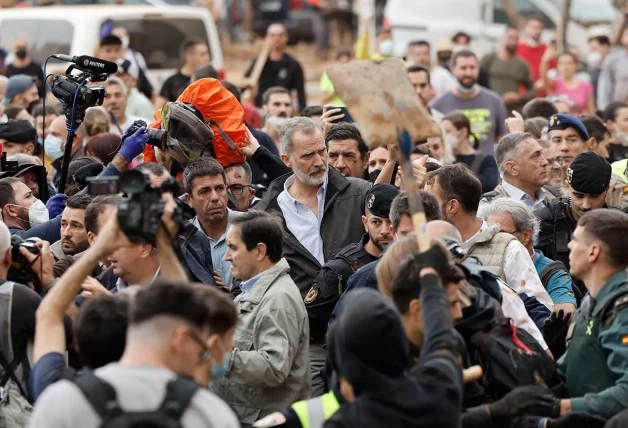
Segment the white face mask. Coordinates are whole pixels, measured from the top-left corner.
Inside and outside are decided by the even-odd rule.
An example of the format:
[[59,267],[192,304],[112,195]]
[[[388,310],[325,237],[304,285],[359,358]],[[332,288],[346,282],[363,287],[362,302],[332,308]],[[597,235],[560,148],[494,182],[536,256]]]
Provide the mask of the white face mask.
[[[25,208],[28,210],[28,222],[31,228],[49,221],[49,213],[47,208],[41,200],[37,199],[29,208],[25,207],[21,205],[11,204],[18,207]],[[18,219],[24,222],[27,220]]]
[[461,141],[460,141],[459,137],[453,134],[446,134],[445,137],[445,144],[449,147],[454,151],[459,147]]
[[129,45],[129,37],[127,36],[124,36],[120,37],[120,38],[122,42],[122,45],[124,49],[128,49]]
[[620,142],[623,146],[628,146],[628,133],[620,130],[616,130],[616,135]]
[[393,43],[392,39],[388,39],[382,41],[379,46],[379,53],[384,56],[392,56],[393,54]]
[[593,51],[595,52],[590,52],[587,57],[587,62],[590,67],[598,67],[600,64],[602,60],[602,54],[601,52],[597,52]]
[[51,135],[47,135],[44,141],[44,151],[47,156],[54,161],[60,158],[64,155],[63,147],[64,143],[61,138]]

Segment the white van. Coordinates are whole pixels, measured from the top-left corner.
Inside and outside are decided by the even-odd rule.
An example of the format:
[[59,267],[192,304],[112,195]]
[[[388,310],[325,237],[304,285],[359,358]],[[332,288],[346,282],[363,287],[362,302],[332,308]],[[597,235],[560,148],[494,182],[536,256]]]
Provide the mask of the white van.
[[[123,26],[128,30],[130,37],[130,46],[144,56],[150,71],[149,77],[158,92],[164,80],[182,66],[181,47],[184,42],[190,39],[196,39],[207,43],[210,49],[211,61],[222,78],[224,74],[224,65],[219,36],[208,9],[186,6],[86,6],[58,6],[5,9],[0,9],[0,48],[10,53],[14,37],[25,37],[29,42],[33,58],[42,65],[50,54],[83,55],[94,55],[94,51],[99,41],[101,26],[108,20],[112,20],[115,26]],[[59,69],[59,62],[48,62],[47,73]]]
[[[409,41],[425,39],[434,47],[442,39],[450,40],[456,32],[463,31],[472,36],[472,49],[480,57],[497,49],[507,26],[510,25],[510,20],[503,9],[501,0],[388,0],[385,11],[385,18],[392,32],[395,55],[403,56]],[[611,0],[572,0],[571,14],[573,20],[568,26],[567,41],[583,53],[587,52],[588,28],[594,24],[610,29],[610,24],[616,19],[618,12],[612,5]],[[555,30],[560,19],[563,0],[512,0],[513,4],[522,16],[537,15],[543,18],[547,30]],[[544,38],[546,42],[550,41],[553,31],[546,31]]]

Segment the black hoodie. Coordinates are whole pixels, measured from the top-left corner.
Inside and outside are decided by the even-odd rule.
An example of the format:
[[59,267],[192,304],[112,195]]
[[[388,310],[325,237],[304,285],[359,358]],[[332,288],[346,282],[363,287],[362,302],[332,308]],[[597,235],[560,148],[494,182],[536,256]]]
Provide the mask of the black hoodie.
[[454,341],[451,316],[446,292],[439,286],[435,276],[424,277],[421,298],[424,309],[425,340],[420,363],[412,368],[413,376],[404,376],[411,365],[409,349],[399,314],[385,298],[375,290],[367,289],[355,290],[335,325],[334,343],[337,351],[336,365],[339,376],[348,380],[354,389],[356,400],[352,403],[346,403],[325,423],[324,428],[341,427],[459,427],[462,402],[462,377],[457,352],[450,344]]

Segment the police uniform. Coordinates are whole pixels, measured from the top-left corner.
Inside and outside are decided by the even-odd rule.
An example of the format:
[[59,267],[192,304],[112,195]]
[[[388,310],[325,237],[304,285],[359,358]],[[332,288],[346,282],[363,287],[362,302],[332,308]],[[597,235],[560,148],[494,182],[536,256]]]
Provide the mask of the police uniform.
[[605,417],[609,417],[624,409],[628,399],[628,389],[624,386],[628,380],[628,279],[626,270],[621,270],[613,275],[604,285],[594,299],[587,295],[577,312],[574,321],[570,326],[567,336],[567,352],[557,363],[558,372],[564,380],[571,399],[571,411],[592,413]]
[[[349,278],[361,267],[378,259],[378,257],[367,252],[365,247],[370,238],[367,232],[358,243],[350,244],[339,252],[317,272],[316,280],[304,299],[310,320],[310,332],[313,340],[319,341],[324,339],[332,312],[340,296],[346,288]],[[400,190],[389,184],[377,184],[370,189],[366,195],[365,206],[375,216],[388,219],[391,203]]]
[[[577,222],[572,213],[570,198],[559,198],[545,203],[545,207],[533,212],[540,221],[540,232],[538,242],[535,248],[541,251],[549,258],[553,260],[560,260],[569,269],[569,251],[568,244],[576,227]],[[583,193],[592,194],[601,194],[609,187],[612,172],[610,164],[602,157],[592,152],[584,152],[577,156],[567,169],[567,181],[573,190]]]

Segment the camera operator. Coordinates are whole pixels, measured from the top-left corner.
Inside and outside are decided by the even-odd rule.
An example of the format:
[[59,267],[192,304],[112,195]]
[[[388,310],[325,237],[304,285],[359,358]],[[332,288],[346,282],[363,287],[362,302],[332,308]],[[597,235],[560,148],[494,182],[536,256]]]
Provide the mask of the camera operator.
[[[115,206],[105,204],[113,199],[100,200],[96,199],[94,203],[99,204],[91,209],[98,212],[96,208],[103,207],[98,218],[100,238],[92,238],[92,245],[67,271],[47,295],[37,313],[37,327],[33,352],[34,365],[30,378],[31,391],[35,399],[50,385],[63,377],[66,366],[64,355],[66,349],[64,333],[60,327],[63,315],[101,260],[120,248],[128,248],[133,245],[119,227]],[[126,305],[124,301],[120,302],[120,296],[103,293],[84,305],[81,309],[75,323],[75,334],[81,359],[92,370],[118,360],[122,354],[126,337],[126,314],[120,314]],[[166,204],[162,221],[165,226],[160,229],[156,242],[161,262],[164,266],[162,277],[173,280],[188,280],[173,250],[169,233],[176,233],[177,226],[173,221],[174,203],[171,195],[163,195]],[[103,308],[109,308],[110,312],[99,318],[87,316],[84,311],[101,312]],[[110,323],[99,330],[99,324]],[[107,195],[98,198],[112,198]],[[100,220],[106,218],[105,225]],[[89,319],[92,325],[86,324]]]
[[[0,353],[11,365],[19,381],[20,392],[26,397],[26,375],[28,371],[28,361],[26,355],[28,342],[35,338],[36,313],[42,299],[36,292],[24,285],[13,282],[7,276],[14,257],[9,229],[5,224],[0,222],[0,252],[1,256],[0,267],[0,312],[2,319],[1,327],[4,331],[0,335]],[[52,268],[53,261],[48,242],[43,241],[36,244],[40,251],[40,255],[34,255],[24,248],[19,248],[19,252],[30,264],[30,268],[38,275],[41,282],[45,287],[49,287],[53,281]],[[72,343],[71,326],[70,318],[60,315],[59,329],[65,332],[66,343]]]
[[61,217],[60,215],[50,221],[48,210],[42,201],[36,198],[28,187],[21,179],[12,177],[0,179],[0,209],[2,213],[2,219],[13,235],[18,235],[24,239],[29,238],[36,237],[49,242],[55,242],[61,239]]

